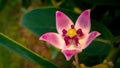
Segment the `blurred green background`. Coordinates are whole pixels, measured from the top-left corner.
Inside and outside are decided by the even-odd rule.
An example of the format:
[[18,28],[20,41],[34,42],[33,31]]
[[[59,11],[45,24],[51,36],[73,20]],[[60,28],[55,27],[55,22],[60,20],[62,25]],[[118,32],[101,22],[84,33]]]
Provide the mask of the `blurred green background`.
[[[119,0],[110,0],[112,1],[106,0],[0,0],[0,32],[1,32],[5,34],[18,42],[25,45],[25,47],[26,47],[37,53],[43,57],[48,59],[55,63],[62,68],[66,65],[66,67],[72,67],[67,65],[67,64],[71,64],[73,62],[67,62],[64,57],[61,53],[57,53],[59,54],[56,56],[60,56],[54,59],[56,60],[52,60],[51,58],[52,52],[49,48],[46,43],[38,40],[38,37],[22,26],[21,26],[20,22],[23,15],[24,14],[34,9],[38,8],[49,7],[53,6],[57,8],[59,8],[58,7],[67,9],[72,11],[78,14],[80,14],[83,10],[87,9],[91,9],[91,18],[104,25],[108,28],[115,38],[119,36],[120,36],[120,27],[119,23],[120,17],[120,4]],[[24,59],[20,56],[8,50],[3,47],[0,46],[0,68],[39,68],[41,67],[29,61]],[[105,57],[101,56],[96,56],[94,57],[90,56],[86,57],[82,56],[83,60],[85,60],[89,57],[92,60],[94,60],[94,58],[99,59],[99,61],[85,61],[91,64],[88,64],[88,66],[94,65],[101,62]],[[118,66],[120,62],[119,59],[118,58],[118,63],[117,64]],[[86,62],[84,61],[80,60],[82,61],[80,62]]]
[[[24,11],[25,9],[25,11],[29,11],[29,9],[24,8],[23,4],[24,0],[23,1],[21,0],[0,0],[0,32],[1,32],[7,35],[17,41],[25,45],[30,49],[38,53],[44,57],[47,58],[49,58],[51,53],[48,48],[47,46],[43,46],[45,45],[44,43],[39,41],[37,37],[27,30],[25,28],[21,27],[20,22],[21,16],[23,15]],[[0,46],[0,68],[41,68],[37,66],[39,65],[32,64],[34,63],[28,61],[28,60],[23,59],[21,56],[17,55],[14,53],[5,48]],[[44,1],[42,4],[41,0],[34,0],[39,2],[35,2],[37,3],[36,4],[38,3],[38,5],[36,5],[38,7],[39,5],[42,6],[44,5]],[[28,1],[28,4],[30,0],[25,0],[27,4]],[[35,7],[31,8],[32,9]],[[29,6],[31,6],[30,4]]]

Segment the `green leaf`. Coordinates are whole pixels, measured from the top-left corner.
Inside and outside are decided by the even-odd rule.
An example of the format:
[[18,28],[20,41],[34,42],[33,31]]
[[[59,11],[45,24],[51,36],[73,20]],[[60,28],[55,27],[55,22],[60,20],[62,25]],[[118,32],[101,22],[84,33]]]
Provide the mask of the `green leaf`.
[[111,32],[107,29],[107,27],[100,23],[92,19],[91,23],[92,21],[91,26],[91,31],[97,31],[101,33],[100,38],[111,41],[112,43],[113,39],[113,36]]
[[107,55],[109,52],[111,48],[110,44],[102,42],[96,40],[94,41],[85,49],[83,51],[81,54],[87,55],[90,56],[96,56]]
[[114,66],[114,68],[119,68],[120,66],[120,58],[118,58]]
[[59,51],[54,47],[53,46],[49,46],[49,47],[52,52],[52,54],[51,59],[55,59],[56,58]]
[[22,45],[13,40],[1,33],[0,34],[0,45],[16,53],[20,55],[26,59],[27,59],[45,68],[57,68],[57,66],[45,59],[39,56],[35,53],[28,49]]
[[21,24],[28,29],[32,31],[32,32],[38,36],[40,36],[44,33],[49,32],[56,32],[55,19],[55,14],[57,10],[61,11],[68,15],[73,21],[74,22],[75,22],[78,16],[78,15],[73,12],[70,11],[65,9],[57,8],[43,8],[39,9],[36,9],[31,11],[24,15],[21,21]]

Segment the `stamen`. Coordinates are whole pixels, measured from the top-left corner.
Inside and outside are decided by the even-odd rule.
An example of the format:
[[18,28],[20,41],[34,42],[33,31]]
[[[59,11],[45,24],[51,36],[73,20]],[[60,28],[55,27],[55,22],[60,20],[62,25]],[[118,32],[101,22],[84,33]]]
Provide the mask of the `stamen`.
[[70,38],[66,36],[64,38],[66,45],[67,46],[68,46],[70,42],[69,43]]
[[67,32],[64,28],[62,31],[63,35],[64,36],[65,36]]
[[79,44],[77,36],[75,36],[74,39],[76,46],[78,46],[78,42]]
[[74,29],[74,25],[71,25],[71,29]]
[[84,35],[81,29],[79,29],[78,28],[77,33],[80,37]]

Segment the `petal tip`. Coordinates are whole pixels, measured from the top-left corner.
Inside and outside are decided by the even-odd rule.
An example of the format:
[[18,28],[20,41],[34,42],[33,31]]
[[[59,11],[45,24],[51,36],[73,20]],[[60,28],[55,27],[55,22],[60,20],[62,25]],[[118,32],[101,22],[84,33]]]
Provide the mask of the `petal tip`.
[[40,40],[43,38],[39,37],[39,41]]
[[56,11],[56,16],[61,16],[62,14],[62,12],[60,11]]
[[38,40],[43,40],[45,38],[45,34],[44,34],[38,38],[40,39]]
[[84,11],[83,12],[85,16],[90,15],[90,9],[88,9]]
[[97,36],[101,35],[101,33],[97,31],[95,31],[95,32]]
[[90,9],[85,10],[88,12],[89,12],[92,10]]
[[97,37],[102,34],[97,31],[94,31],[90,33],[85,45],[86,46],[83,46],[82,50],[83,49],[87,48],[92,41]]
[[101,33],[97,31],[93,31],[92,33],[91,31],[91,37],[95,37],[95,38],[99,36],[100,34],[101,36]]
[[62,50],[62,52],[64,55],[67,61],[69,61],[72,57],[74,55],[80,52],[79,50]]
[[88,9],[83,12],[85,12],[90,13],[91,9]]
[[57,13],[61,12],[57,10],[56,13]]

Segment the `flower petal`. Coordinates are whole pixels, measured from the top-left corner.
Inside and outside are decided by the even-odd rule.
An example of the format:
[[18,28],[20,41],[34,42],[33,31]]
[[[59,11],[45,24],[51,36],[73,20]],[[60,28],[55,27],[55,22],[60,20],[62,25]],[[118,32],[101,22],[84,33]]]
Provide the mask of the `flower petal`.
[[94,31],[90,33],[84,46],[83,47],[84,50],[87,46],[88,48],[88,46],[94,39],[100,35],[100,33],[96,31]]
[[81,14],[78,18],[76,22],[75,27],[77,29],[82,29],[82,30],[84,34],[88,34],[90,30],[90,9],[86,10],[83,12]]
[[72,58],[72,56],[80,52],[79,50],[62,50],[62,52],[66,58],[67,62],[68,61]]
[[62,30],[64,29],[68,30],[71,26],[72,24],[73,26],[73,23],[69,17],[62,12],[58,11],[56,13],[56,26],[58,33],[62,34]]
[[62,38],[59,34],[50,32],[48,33],[46,33],[42,35],[39,39],[39,40],[43,40],[51,44],[55,47],[61,49],[62,49],[65,44],[64,40]]

